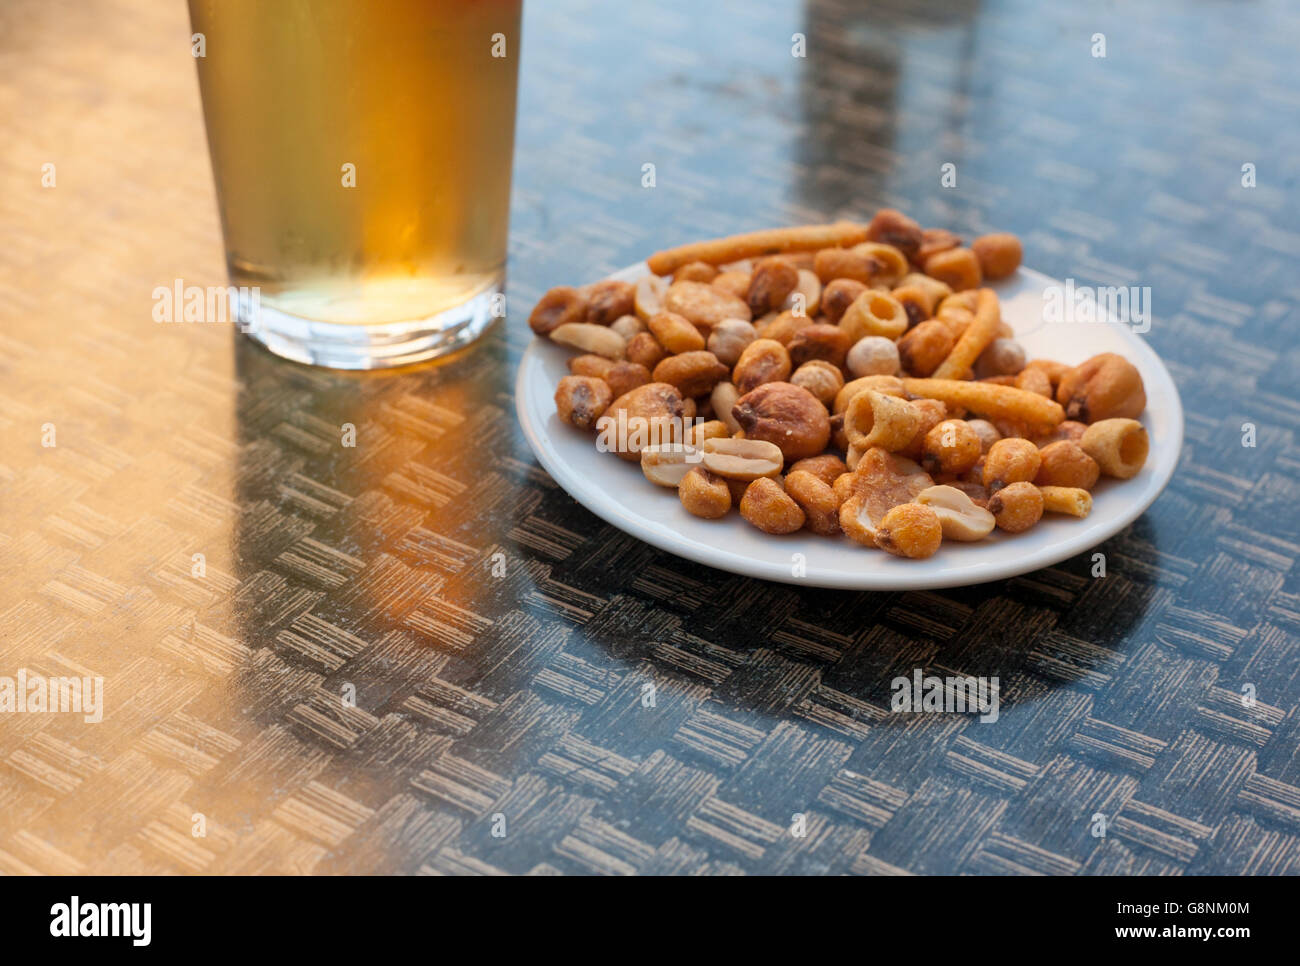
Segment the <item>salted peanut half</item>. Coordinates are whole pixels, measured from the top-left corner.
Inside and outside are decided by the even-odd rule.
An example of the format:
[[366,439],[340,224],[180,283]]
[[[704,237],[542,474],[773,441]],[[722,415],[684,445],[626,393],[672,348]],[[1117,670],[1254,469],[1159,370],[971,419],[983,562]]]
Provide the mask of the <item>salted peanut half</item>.
[[651,317],[664,311],[663,301],[668,289],[668,282],[663,278],[651,275],[643,277],[636,282],[634,289],[634,307],[636,315],[644,322],[648,322]]
[[749,481],[761,478],[778,476],[784,464],[784,458],[780,449],[773,443],[761,440],[726,438],[713,438],[705,441],[702,446],[702,465],[711,472],[730,480]]
[[967,542],[977,541],[991,533],[995,526],[995,518],[987,509],[977,506],[966,492],[951,485],[935,485],[924,490],[915,497],[915,502],[932,508],[938,515],[945,539]]
[[816,477],[829,486],[834,484],[839,477],[847,474],[847,468],[843,460],[834,454],[824,454],[817,456],[802,459],[792,464],[789,469],[790,475],[799,472],[809,473]]
[[1149,439],[1146,429],[1136,420],[1125,418],[1112,418],[1093,423],[1083,434],[1079,441],[1081,447],[1097,464],[1104,475],[1121,479],[1128,479],[1136,475],[1145,464],[1149,451]]
[[915,407],[908,401],[872,390],[868,390],[855,396],[845,413],[844,428],[850,443],[856,443],[861,447],[879,447],[888,451],[898,450],[908,445],[917,433],[922,418]]
[[614,360],[621,360],[625,358],[627,346],[627,340],[606,326],[589,323],[565,323],[550,331],[549,335],[550,339],[560,344],[575,348],[585,353],[593,354]]
[[641,467],[644,475],[651,482],[661,486],[677,488],[683,478],[690,469],[700,463],[701,454],[694,447],[679,443],[649,445],[642,449],[640,455]]
[[781,308],[810,318],[818,314],[820,306],[823,287],[821,281],[812,270],[801,268],[798,272],[798,282],[795,288],[782,303]]
[[741,431],[741,427],[732,412],[740,394],[735,385],[729,382],[719,382],[714,387],[710,397],[710,403],[715,414],[725,425],[732,436]]

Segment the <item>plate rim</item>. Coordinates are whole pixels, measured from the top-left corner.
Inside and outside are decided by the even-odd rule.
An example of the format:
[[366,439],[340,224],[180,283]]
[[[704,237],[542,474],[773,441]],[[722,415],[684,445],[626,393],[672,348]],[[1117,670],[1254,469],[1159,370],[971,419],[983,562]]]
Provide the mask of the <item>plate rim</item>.
[[[551,478],[570,498],[618,530],[681,559],[750,578],[800,586],[853,591],[905,591],[971,586],[1007,579],[1050,567],[1096,546],[1124,530],[1145,513],[1168,486],[1181,459],[1185,430],[1185,416],[1177,384],[1161,358],[1146,341],[1126,332],[1125,338],[1148,366],[1161,374],[1172,391],[1168,397],[1176,435],[1173,445],[1159,451],[1171,455],[1156,465],[1148,464],[1154,475],[1147,495],[1127,506],[1122,512],[1028,557],[1009,556],[1005,562],[983,563],[981,573],[970,573],[972,563],[960,567],[955,572],[907,571],[908,561],[898,561],[897,572],[855,571],[815,578],[811,570],[799,577],[789,568],[742,556],[682,536],[648,519],[627,514],[617,502],[593,497],[591,491],[581,485],[581,475],[546,444],[550,437],[526,404],[529,372],[540,363],[540,339],[533,334],[519,361],[514,386],[516,417],[532,452]],[[613,272],[605,278],[632,280],[650,272],[644,261]],[[1018,271],[1025,281],[1059,285],[1063,283],[1045,274],[1022,266]],[[780,539],[803,538],[805,530]],[[1112,319],[1100,324],[1121,325]]]

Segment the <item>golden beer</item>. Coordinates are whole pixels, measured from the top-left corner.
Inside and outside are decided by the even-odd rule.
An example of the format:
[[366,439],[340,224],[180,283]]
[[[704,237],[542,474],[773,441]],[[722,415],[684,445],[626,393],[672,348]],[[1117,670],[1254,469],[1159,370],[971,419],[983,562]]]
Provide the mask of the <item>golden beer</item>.
[[439,354],[475,337],[499,311],[506,250],[522,0],[189,0],[195,52],[232,286],[260,288],[260,318],[240,317],[247,331],[283,356],[349,369],[396,365]]

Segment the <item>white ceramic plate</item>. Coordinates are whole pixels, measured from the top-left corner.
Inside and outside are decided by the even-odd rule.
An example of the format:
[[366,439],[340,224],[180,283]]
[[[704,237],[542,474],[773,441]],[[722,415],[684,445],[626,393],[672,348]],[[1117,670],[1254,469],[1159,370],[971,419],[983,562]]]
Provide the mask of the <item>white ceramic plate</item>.
[[[780,582],[855,590],[909,590],[968,585],[1015,576],[1054,564],[1099,544],[1127,526],[1150,506],[1171,478],[1179,458],[1183,435],[1183,412],[1177,389],[1164,365],[1142,337],[1118,322],[1043,322],[1044,290],[1061,284],[1039,273],[1024,269],[996,286],[1004,317],[1030,357],[1077,363],[1099,352],[1117,352],[1132,361],[1143,375],[1148,401],[1142,420],[1151,436],[1148,464],[1130,481],[1103,480],[1095,489],[1092,513],[1083,520],[1048,514],[1034,529],[1018,535],[995,534],[978,543],[945,542],[931,559],[907,560],[857,544],[846,537],[826,538],[805,531],[783,536],[763,534],[734,513],[721,520],[705,520],[688,515],[671,489],[653,485],[643,477],[639,465],[596,450],[594,437],[563,423],[556,414],[553,394],[573,351],[536,337],[521,360],[516,387],[516,408],[525,436],[544,468],[573,498],[613,526],[670,553],[726,571]],[[621,271],[612,277],[633,280],[649,272],[643,263]]]

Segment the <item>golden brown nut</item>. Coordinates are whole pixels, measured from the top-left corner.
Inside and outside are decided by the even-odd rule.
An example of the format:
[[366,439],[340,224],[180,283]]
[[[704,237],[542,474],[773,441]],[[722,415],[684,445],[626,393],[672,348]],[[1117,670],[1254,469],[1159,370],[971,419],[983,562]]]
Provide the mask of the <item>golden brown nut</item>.
[[732,436],[741,430],[732,413],[735,403],[741,394],[731,382],[723,381],[716,384],[711,392],[709,402],[714,413],[727,427]]
[[752,276],[752,272],[748,270],[742,271],[732,270],[722,272],[712,280],[712,286],[730,297],[746,300]]
[[1145,408],[1146,398],[1141,374],[1129,361],[1114,353],[1104,353],[1092,357],[1062,376],[1057,391],[1056,399],[1066,409],[1066,418],[1090,423],[1113,418],[1137,418]]
[[786,462],[821,453],[827,446],[830,436],[829,418],[825,406],[805,389],[788,382],[764,383],[741,397],[731,412],[744,431],[747,439],[768,441],[779,447]]
[[836,325],[849,307],[868,287],[863,283],[849,278],[839,278],[826,284],[822,292],[821,309],[827,320]]
[[819,456],[809,457],[797,461],[790,466],[790,475],[799,472],[810,473],[828,485],[833,485],[840,476],[848,473],[847,467],[839,457],[833,454],[824,454]]
[[765,383],[786,381],[792,370],[791,360],[785,346],[774,340],[760,338],[751,343],[742,353],[732,373],[732,381],[742,395]]
[[1086,453],[1078,443],[1070,440],[1061,440],[1040,448],[1040,468],[1033,481],[1039,486],[1070,487],[1091,490],[1099,478],[1100,469],[1096,461]]
[[673,275],[673,281],[692,281],[708,283],[715,281],[719,274],[718,267],[705,262],[695,261],[682,266]]
[[1040,491],[1031,483],[1022,481],[1009,484],[995,493],[989,498],[988,509],[993,515],[998,528],[1011,533],[1021,532],[1034,526],[1041,518],[1044,511],[1044,501]]
[[796,368],[812,360],[824,360],[839,368],[843,366],[851,344],[847,335],[837,325],[823,324],[812,324],[798,330],[787,344],[792,364]]
[[639,278],[634,287],[634,306],[635,314],[644,322],[648,322],[649,318],[664,311],[663,301],[668,289],[668,284],[666,280],[657,276],[651,275]]
[[703,350],[706,344],[705,338],[696,327],[686,318],[669,310],[651,317],[647,322],[650,331],[658,342],[671,354]]
[[896,375],[899,371],[900,357],[897,345],[891,340],[881,336],[867,336],[854,343],[845,357],[843,365],[856,378],[872,375]]
[[548,334],[560,325],[583,322],[586,316],[587,306],[585,296],[577,289],[570,286],[559,286],[549,290],[538,302],[530,314],[529,325],[534,332],[543,335]]
[[1009,233],[994,233],[978,237],[972,243],[971,248],[977,258],[984,278],[994,280],[1009,276],[1020,266],[1022,257],[1022,246],[1018,237]]
[[935,228],[923,229],[921,244],[916,254],[912,259],[915,264],[924,266],[929,257],[933,255],[959,247],[962,242],[961,238],[952,232],[945,229]]
[[1053,397],[1052,385],[1048,376],[1043,370],[1035,368],[1024,368],[1016,375],[1013,385],[1017,388],[1032,392],[1049,398]]
[[727,479],[748,482],[758,478],[779,476],[784,460],[781,449],[773,443],[761,440],[732,438],[714,438],[705,441],[701,447],[703,466],[712,472]]
[[748,320],[752,317],[748,305],[742,300],[731,296],[709,284],[692,281],[673,282],[666,292],[663,301],[665,311],[678,314],[696,326],[708,329],[724,319],[735,318]]
[[747,295],[747,302],[754,318],[780,308],[789,294],[794,291],[799,281],[798,271],[787,259],[776,257],[763,260],[754,270]]
[[625,339],[630,341],[636,334],[647,331],[646,325],[635,314],[626,314],[611,322],[609,327]]
[[700,396],[710,392],[717,383],[727,378],[729,371],[711,352],[700,350],[686,352],[665,358],[654,368],[653,381],[674,385],[683,396],[691,397]]
[[975,464],[981,455],[980,437],[964,420],[945,420],[930,429],[924,437],[922,466],[933,475],[937,473],[960,474]]
[[810,269],[798,268],[798,282],[795,288],[785,299],[780,308],[791,311],[795,314],[810,317],[816,316],[820,308],[823,288],[820,281]]
[[868,255],[841,248],[828,248],[817,252],[814,258],[813,270],[824,286],[839,279],[849,279],[866,285],[880,269],[880,265]]
[[1060,440],[1070,440],[1079,442],[1088,428],[1087,424],[1071,420],[1065,420],[1049,433],[1035,437],[1033,441],[1041,448]]
[[685,509],[694,516],[709,519],[721,518],[729,512],[732,502],[731,492],[726,480],[712,473],[701,465],[690,468],[682,479],[678,487],[679,498]]
[[585,291],[587,303],[585,322],[607,326],[622,316],[635,312],[634,285],[630,282],[613,279],[607,279],[588,286]]
[[585,354],[572,357],[567,361],[570,374],[581,376],[591,376],[599,378],[603,378],[617,363],[613,360],[593,354]]
[[925,260],[924,269],[927,274],[946,283],[958,292],[977,288],[981,284],[982,276],[978,259],[970,249],[954,248],[930,256]]
[[968,424],[981,439],[981,452],[986,453],[991,446],[1001,438],[1001,434],[991,422],[981,419],[966,420]]
[[945,323],[937,320],[922,321],[901,337],[897,344],[898,355],[903,368],[913,375],[924,377],[931,375],[951,352],[956,340]]
[[639,364],[651,371],[668,353],[651,332],[642,332],[633,336],[628,342],[625,352],[627,361]]
[[868,226],[868,240],[879,242],[892,246],[909,258],[915,257],[921,246],[923,235],[920,225],[897,210],[887,208],[878,210]]
[[640,453],[641,468],[647,480],[657,485],[676,489],[685,475],[691,468],[699,463],[700,454],[692,447],[679,442],[645,446]]
[[636,388],[612,401],[598,422],[600,433],[598,448],[615,453],[625,460],[640,461],[640,450],[649,445],[677,442],[683,419],[687,417],[686,402],[676,388],[666,383],[650,383]]
[[920,420],[915,433],[910,441],[898,451],[899,455],[918,461],[922,460],[926,436],[933,428],[951,417],[948,407],[939,400],[923,399],[910,400],[911,405],[920,415]]
[[1006,437],[991,445],[985,458],[982,481],[991,493],[995,493],[1010,484],[1033,481],[1041,466],[1040,452],[1030,440],[1017,437]]
[[791,496],[787,494],[779,483],[769,478],[759,478],[749,484],[740,502],[740,513],[743,518],[764,532],[775,534],[791,533],[803,527],[806,518],[803,511]]
[[877,546],[894,555],[915,559],[922,559],[933,555],[941,545],[943,533],[938,514],[931,507],[916,503],[904,503],[893,508],[886,513],[876,530],[875,541]]
[[807,390],[825,406],[829,408],[845,382],[839,368],[824,360],[812,360],[801,365],[790,377],[790,382]]
[[813,325],[812,319],[805,315],[797,315],[791,311],[785,311],[778,314],[766,316],[756,324],[756,330],[760,338],[776,341],[788,347],[800,331]]
[[708,439],[730,438],[731,433],[725,422],[715,418],[700,422],[688,427],[685,434],[685,442],[699,450]]
[[565,323],[554,328],[548,334],[548,338],[556,343],[574,348],[584,353],[600,355],[613,360],[625,359],[627,340],[606,326],[602,326],[588,323]]
[[650,371],[643,365],[633,362],[623,361],[614,363],[606,371],[602,378],[607,382],[615,398],[652,381]]
[[820,535],[833,535],[840,532],[838,517],[839,503],[831,486],[811,472],[793,470],[785,476],[785,490],[805,514],[807,528]]
[[1095,460],[1102,472],[1109,476],[1121,479],[1128,479],[1136,475],[1144,465],[1149,451],[1149,441],[1146,429],[1136,420],[1124,418],[1114,418],[1093,423],[1081,437],[1079,444],[1089,456]]
[[1022,346],[1011,338],[996,338],[983,351],[977,359],[974,368],[976,377],[981,379],[992,376],[1020,374],[1026,367],[1026,355]]
[[607,409],[614,396],[605,380],[596,377],[569,375],[560,380],[554,397],[559,417],[564,421],[580,429],[587,430],[594,428],[598,419]]

